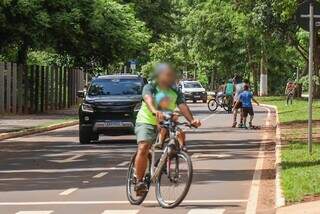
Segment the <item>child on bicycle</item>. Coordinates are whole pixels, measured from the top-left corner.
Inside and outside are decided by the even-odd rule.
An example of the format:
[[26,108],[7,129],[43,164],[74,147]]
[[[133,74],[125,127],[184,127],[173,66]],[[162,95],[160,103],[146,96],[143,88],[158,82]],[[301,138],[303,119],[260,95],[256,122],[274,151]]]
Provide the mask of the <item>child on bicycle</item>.
[[[170,97],[165,94],[166,93],[161,92],[159,93],[157,93],[155,97],[156,107],[157,107],[159,111],[166,112],[170,112],[169,107],[170,109]],[[177,139],[183,151],[187,151],[187,149],[185,143],[185,134],[181,129],[177,134]],[[159,144],[161,144],[162,145],[164,141],[168,134],[166,129],[164,128],[158,127],[159,129]],[[178,116],[173,116],[173,121],[178,121]],[[157,121],[160,122],[162,121]]]

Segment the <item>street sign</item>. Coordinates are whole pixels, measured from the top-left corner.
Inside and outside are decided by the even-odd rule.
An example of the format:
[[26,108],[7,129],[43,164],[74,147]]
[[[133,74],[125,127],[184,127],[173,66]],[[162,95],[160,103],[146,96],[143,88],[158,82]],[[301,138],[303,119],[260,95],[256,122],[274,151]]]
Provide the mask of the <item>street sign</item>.
[[296,19],[299,26],[303,29],[307,31],[311,31],[309,30],[309,26],[310,8],[310,2],[313,2],[314,10],[314,22],[315,27],[320,27],[320,5],[318,2],[314,1],[304,1],[303,3],[299,4],[296,14]]

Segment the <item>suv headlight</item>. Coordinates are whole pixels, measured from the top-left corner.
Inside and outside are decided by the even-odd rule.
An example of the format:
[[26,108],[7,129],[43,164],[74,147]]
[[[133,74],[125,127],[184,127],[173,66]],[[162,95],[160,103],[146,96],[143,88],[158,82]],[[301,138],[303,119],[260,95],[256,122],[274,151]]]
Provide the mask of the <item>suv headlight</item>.
[[139,104],[136,104],[134,108],[134,112],[138,112],[139,111],[141,107],[141,103],[137,103]]
[[94,110],[92,106],[92,105],[84,103],[82,105],[82,111],[92,113],[94,112]]

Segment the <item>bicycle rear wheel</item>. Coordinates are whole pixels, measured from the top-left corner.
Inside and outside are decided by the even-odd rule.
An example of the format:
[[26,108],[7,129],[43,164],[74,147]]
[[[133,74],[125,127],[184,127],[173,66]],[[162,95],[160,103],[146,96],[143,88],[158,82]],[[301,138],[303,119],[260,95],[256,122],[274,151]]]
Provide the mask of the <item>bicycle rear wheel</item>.
[[[131,160],[131,163],[130,163],[127,175],[126,192],[127,197],[130,204],[135,205],[140,205],[145,199],[148,193],[149,192],[145,192],[142,196],[137,196],[135,191],[134,190],[135,184],[136,186],[137,180],[135,174],[135,169],[134,165],[136,156],[136,153],[135,153]],[[144,180],[149,190],[150,184],[150,174],[148,173],[146,173]],[[151,159],[149,155],[149,165],[148,163],[149,173],[150,171],[151,163]]]
[[208,109],[213,112],[217,110],[218,106],[218,104],[216,100],[215,99],[211,99],[208,103]]
[[190,186],[192,182],[193,170],[192,164],[190,156],[186,153],[181,151],[174,157],[167,159],[167,164],[164,165],[160,175],[159,176],[156,183],[156,197],[161,207],[166,208],[173,208],[179,205],[183,201],[189,190]]

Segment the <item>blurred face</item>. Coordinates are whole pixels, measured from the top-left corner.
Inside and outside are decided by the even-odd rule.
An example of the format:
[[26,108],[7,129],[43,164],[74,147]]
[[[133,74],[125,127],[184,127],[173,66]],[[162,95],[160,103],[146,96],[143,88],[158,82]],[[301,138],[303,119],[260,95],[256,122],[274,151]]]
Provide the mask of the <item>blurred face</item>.
[[171,68],[167,67],[169,68],[165,68],[158,76],[157,80],[160,85],[165,87],[169,87],[173,85],[174,84],[176,80],[176,76],[174,72]]
[[163,99],[162,99],[160,103],[159,104],[159,108],[162,110],[167,110],[169,107],[170,103],[170,99],[171,98],[167,97]]

